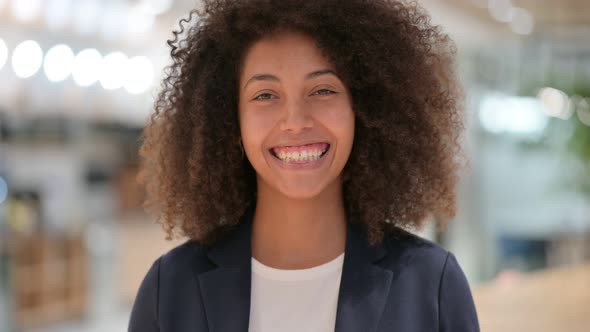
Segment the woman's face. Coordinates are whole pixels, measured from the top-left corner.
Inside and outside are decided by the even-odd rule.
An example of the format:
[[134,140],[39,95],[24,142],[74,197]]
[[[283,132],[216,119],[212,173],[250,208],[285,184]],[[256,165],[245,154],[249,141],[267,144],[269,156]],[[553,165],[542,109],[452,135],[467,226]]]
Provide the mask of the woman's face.
[[313,39],[298,33],[281,33],[258,41],[246,52],[239,83],[239,117],[242,140],[247,157],[257,174],[258,190],[269,189],[288,197],[301,199],[315,197],[330,186],[341,186],[341,174],[351,152],[354,134],[354,116],[348,89],[336,75],[333,67],[321,53]]

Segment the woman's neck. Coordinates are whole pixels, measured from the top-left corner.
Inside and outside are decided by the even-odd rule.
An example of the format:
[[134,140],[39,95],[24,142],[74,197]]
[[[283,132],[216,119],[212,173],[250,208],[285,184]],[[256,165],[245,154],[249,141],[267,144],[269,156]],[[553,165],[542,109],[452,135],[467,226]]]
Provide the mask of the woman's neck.
[[275,268],[286,269],[301,269],[316,266],[327,262],[337,257],[344,251],[346,239],[346,215],[343,200],[341,184],[336,180],[335,183],[329,186],[319,195],[310,199],[294,199],[286,197],[263,185],[258,187],[256,208],[253,219],[252,240],[252,256],[264,264]]

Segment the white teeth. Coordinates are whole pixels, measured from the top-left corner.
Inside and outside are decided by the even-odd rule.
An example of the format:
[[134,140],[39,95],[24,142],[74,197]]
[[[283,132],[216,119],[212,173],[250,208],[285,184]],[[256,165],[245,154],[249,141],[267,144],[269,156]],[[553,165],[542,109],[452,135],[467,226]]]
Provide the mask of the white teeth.
[[281,151],[275,154],[278,158],[286,162],[297,161],[314,161],[320,159],[321,155],[327,150],[323,149],[321,150],[305,150],[301,152],[287,152]]

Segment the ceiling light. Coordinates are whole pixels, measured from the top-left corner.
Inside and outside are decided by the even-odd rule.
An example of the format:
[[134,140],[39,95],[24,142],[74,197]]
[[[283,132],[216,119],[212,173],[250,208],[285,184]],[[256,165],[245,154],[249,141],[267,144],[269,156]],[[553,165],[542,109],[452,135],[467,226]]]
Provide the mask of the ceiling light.
[[77,54],[75,58],[74,63],[72,74],[74,80],[78,85],[83,87],[90,86],[98,80],[100,68],[102,60],[101,54],[95,49],[85,49]]
[[51,48],[47,53],[45,57],[44,66],[44,70],[47,77],[50,81],[55,82],[63,81],[71,74],[73,67],[75,57],[73,52],[69,46],[61,44]]
[[100,82],[104,89],[109,90],[113,90],[122,87],[125,79],[125,74],[127,69],[128,63],[128,59],[124,53],[120,52],[114,52],[105,56],[102,62],[101,69],[100,78]]
[[511,0],[488,0],[488,9],[492,17],[501,22],[508,23],[511,19],[510,15],[511,15],[512,4]]
[[38,71],[41,66],[43,58],[43,53],[41,48],[38,43],[32,40],[28,40],[19,44],[15,49],[12,56],[12,63],[13,69],[16,75],[21,78],[27,78],[33,76]]
[[154,68],[151,60],[145,56],[137,56],[129,59],[128,72],[127,70],[124,86],[127,91],[132,94],[137,94],[145,92],[152,85],[154,77]]
[[566,120],[570,118],[574,111],[574,107],[570,107],[569,99],[567,95],[563,91],[550,87],[546,87],[541,89],[537,95],[537,97],[540,101],[546,114],[550,116]]
[[523,35],[527,35],[531,34],[534,28],[534,21],[533,17],[528,10],[521,8],[512,8],[510,16],[511,16],[510,27],[515,33]]
[[543,112],[543,107],[538,99],[529,97],[501,96],[488,96],[481,101],[479,112],[479,119],[482,127],[488,131],[495,133],[509,133],[531,135],[529,134],[537,135],[543,132],[548,122],[548,118]]
[[11,5],[12,9],[12,13],[16,19],[22,22],[30,22],[36,19],[40,13],[41,5],[41,0],[13,0]]

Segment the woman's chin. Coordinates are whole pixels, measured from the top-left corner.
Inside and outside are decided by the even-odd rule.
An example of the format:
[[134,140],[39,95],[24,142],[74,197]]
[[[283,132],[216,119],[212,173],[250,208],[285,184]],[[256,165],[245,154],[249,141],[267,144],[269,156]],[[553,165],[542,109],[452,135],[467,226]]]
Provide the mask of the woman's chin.
[[313,188],[305,187],[301,187],[299,186],[297,187],[290,186],[285,188],[280,188],[280,191],[283,196],[290,199],[299,200],[303,200],[312,199],[317,197],[322,193],[322,188],[317,188],[317,185]]
[[[269,179],[264,179],[258,176],[258,190],[266,192],[265,196],[269,199],[274,199],[272,195],[278,195],[283,198],[298,200],[304,200],[317,198],[325,194],[331,195],[334,194],[339,195],[340,189],[340,185],[339,176],[333,177],[326,173],[322,174],[299,174],[296,176],[276,176]],[[280,200],[282,198],[275,197]]]

